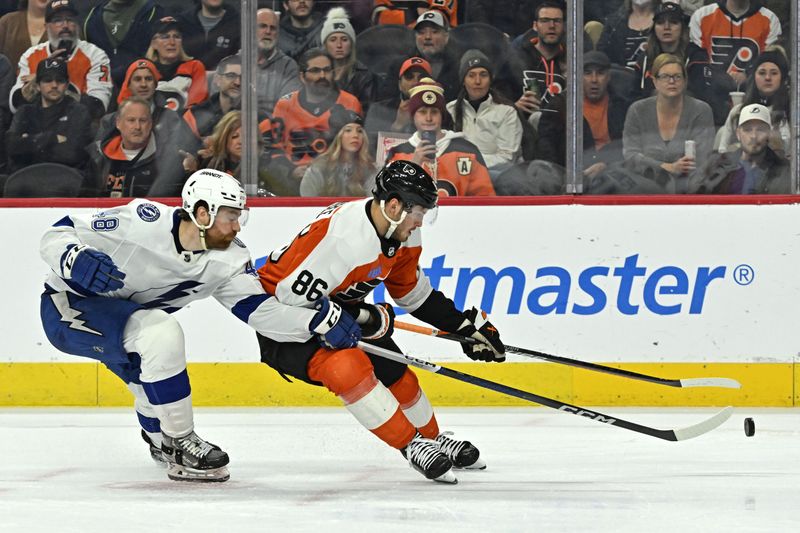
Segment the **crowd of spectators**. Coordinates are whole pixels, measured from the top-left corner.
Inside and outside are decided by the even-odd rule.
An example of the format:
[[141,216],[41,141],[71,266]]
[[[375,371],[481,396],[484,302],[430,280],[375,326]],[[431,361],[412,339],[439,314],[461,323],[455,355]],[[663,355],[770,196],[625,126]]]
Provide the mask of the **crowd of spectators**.
[[[391,159],[410,159],[430,170],[443,195],[565,194],[576,181],[565,169],[567,137],[575,126],[566,122],[568,78],[582,73],[583,113],[583,171],[576,188],[588,194],[639,193],[791,193],[794,185],[788,171],[792,139],[789,84],[792,29],[787,27],[789,3],[781,0],[584,0],[582,72],[569,72],[565,43],[568,12],[563,0],[373,0],[262,0],[254,24],[258,47],[254,75],[257,100],[259,191],[274,196],[366,196],[377,169]],[[71,168],[83,175],[80,196],[178,196],[185,178],[196,168],[210,167],[241,175],[242,151],[242,41],[240,3],[223,0],[19,0],[0,9],[0,93],[0,188],[20,170],[35,164],[52,164],[51,179],[58,180],[58,166]]]

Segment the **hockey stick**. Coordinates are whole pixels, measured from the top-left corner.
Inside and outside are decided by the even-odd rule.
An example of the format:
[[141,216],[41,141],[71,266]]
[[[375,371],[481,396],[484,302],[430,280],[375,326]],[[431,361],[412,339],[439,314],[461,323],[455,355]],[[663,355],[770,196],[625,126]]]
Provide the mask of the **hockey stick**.
[[[667,379],[583,361],[552,355],[545,353],[509,345],[505,345],[506,351],[534,358],[593,371],[605,373],[621,377],[644,381],[656,384],[680,388],[707,387],[740,388],[740,383],[734,379],[713,377],[701,378]],[[478,343],[476,339],[452,333],[444,332],[436,329],[403,322],[395,321],[393,326],[398,329],[459,342]]]
[[358,347],[369,353],[385,358],[481,387],[535,403],[561,411],[599,422],[669,441],[680,441],[690,439],[704,434],[718,427],[732,415],[733,409],[730,405],[704,421],[684,428],[664,430],[642,425],[569,404],[553,399],[518,389],[438,365],[413,357],[359,341]]

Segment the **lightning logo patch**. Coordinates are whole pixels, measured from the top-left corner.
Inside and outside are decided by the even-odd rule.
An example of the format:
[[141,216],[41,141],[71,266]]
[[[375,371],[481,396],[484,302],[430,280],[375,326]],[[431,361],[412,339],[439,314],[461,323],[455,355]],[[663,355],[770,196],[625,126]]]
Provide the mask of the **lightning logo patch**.
[[55,306],[61,317],[61,322],[67,323],[69,328],[78,331],[80,331],[99,336],[102,336],[102,333],[85,326],[85,321],[78,318],[83,312],[70,308],[67,292],[58,292],[50,296]]

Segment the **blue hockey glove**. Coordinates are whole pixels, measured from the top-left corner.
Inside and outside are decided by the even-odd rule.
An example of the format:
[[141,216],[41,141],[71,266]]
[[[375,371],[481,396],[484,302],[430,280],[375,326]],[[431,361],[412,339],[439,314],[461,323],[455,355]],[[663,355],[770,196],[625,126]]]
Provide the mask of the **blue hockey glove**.
[[488,320],[488,315],[484,312],[474,308],[464,312],[465,320],[456,332],[460,335],[476,339],[480,343],[462,343],[462,349],[467,356],[474,360],[501,362],[505,361],[505,347],[500,339],[498,331]]
[[322,298],[315,303],[315,308],[318,312],[309,325],[311,331],[318,334],[318,340],[323,346],[333,349],[353,348],[361,338],[361,329],[352,316],[342,310],[338,304],[326,298]]
[[76,245],[69,249],[65,255],[62,264],[63,277],[72,281],[84,288],[95,293],[111,292],[120,289],[125,285],[123,281],[126,275],[118,269],[111,258],[106,254],[86,245]]

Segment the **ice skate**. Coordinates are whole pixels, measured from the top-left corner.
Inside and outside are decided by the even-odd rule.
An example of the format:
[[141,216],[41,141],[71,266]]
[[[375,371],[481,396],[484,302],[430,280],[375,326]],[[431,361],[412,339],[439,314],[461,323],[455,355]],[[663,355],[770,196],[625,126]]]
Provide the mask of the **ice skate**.
[[405,448],[401,449],[401,453],[407,458],[411,466],[427,478],[438,482],[456,484],[457,480],[451,469],[453,465],[450,459],[444,454],[440,452],[438,442],[424,438],[418,433]]
[[163,457],[169,462],[168,477],[173,480],[180,481],[223,482],[228,480],[230,475],[226,466],[229,461],[228,455],[217,446],[202,439],[194,432],[193,432],[183,437],[173,437],[163,434],[162,449]]
[[157,465],[162,467],[166,467],[168,463],[164,457],[161,449],[156,446],[144,430],[141,430],[141,435],[144,441],[149,445],[150,453],[152,459]]
[[440,451],[450,459],[455,468],[466,469],[477,469],[481,470],[486,468],[486,463],[480,457],[480,453],[478,449],[468,441],[461,441],[448,437],[454,433],[449,432],[442,432],[436,439],[440,446]]

